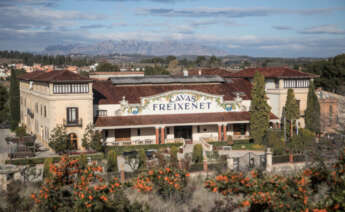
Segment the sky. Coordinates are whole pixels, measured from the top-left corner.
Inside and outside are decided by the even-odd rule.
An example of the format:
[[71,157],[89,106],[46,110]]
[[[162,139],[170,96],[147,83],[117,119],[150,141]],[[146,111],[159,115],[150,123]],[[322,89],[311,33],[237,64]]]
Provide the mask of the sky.
[[82,44],[92,44],[107,40],[129,40],[162,41],[177,40],[183,42],[193,42],[217,47],[235,55],[245,55],[263,57],[331,57],[345,52],[345,0],[0,0],[0,50],[41,51],[49,45]]

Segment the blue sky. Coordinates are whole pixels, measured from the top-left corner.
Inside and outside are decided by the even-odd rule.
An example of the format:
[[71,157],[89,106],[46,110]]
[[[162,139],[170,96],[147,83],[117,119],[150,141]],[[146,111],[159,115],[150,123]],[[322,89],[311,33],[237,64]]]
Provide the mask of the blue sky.
[[25,51],[39,51],[50,45],[83,43],[90,44],[106,40],[141,40],[154,41],[177,40],[185,42],[194,42],[218,47],[232,54],[237,54],[254,56],[309,57],[329,57],[345,52],[345,0],[284,0],[188,0],[0,0],[0,49],[13,49]]

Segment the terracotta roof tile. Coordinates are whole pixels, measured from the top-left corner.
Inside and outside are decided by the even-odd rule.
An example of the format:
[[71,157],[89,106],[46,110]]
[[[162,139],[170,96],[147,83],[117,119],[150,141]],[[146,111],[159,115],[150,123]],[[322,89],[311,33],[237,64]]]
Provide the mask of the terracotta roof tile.
[[[148,125],[165,124],[180,124],[187,123],[185,124],[192,123],[204,123],[225,122],[250,121],[250,112],[221,112],[219,113],[207,113],[185,114],[159,115],[145,115],[127,116],[105,117],[98,117],[95,122],[95,127],[128,126]],[[270,120],[279,119],[271,113]]]
[[151,96],[170,91],[177,90],[193,90],[210,94],[217,95],[224,95],[224,100],[233,100],[236,96],[235,92],[241,92],[245,95],[241,96],[244,100],[250,99],[251,83],[244,79],[235,78],[231,79],[226,79],[224,83],[214,83],[206,84],[208,83],[198,84],[171,84],[143,85],[133,85],[125,86],[114,85],[109,81],[95,81],[93,85],[94,91],[94,104],[118,104],[121,100],[124,95],[129,103],[140,103],[140,97],[146,97]]
[[265,77],[266,78],[314,78],[319,76],[313,74],[307,73],[292,69],[284,67],[269,67],[267,68],[252,68],[246,69],[235,73],[229,74],[233,77],[237,77],[252,78],[257,71],[262,73]]
[[18,79],[29,81],[48,82],[90,82],[93,80],[88,78],[67,70],[60,70],[58,71],[45,72],[39,71],[23,74],[19,76],[18,75]]

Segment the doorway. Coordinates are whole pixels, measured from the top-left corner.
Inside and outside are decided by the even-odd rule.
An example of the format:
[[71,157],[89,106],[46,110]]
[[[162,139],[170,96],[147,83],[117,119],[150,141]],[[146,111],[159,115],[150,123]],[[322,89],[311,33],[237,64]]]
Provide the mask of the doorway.
[[174,137],[177,138],[192,139],[192,126],[178,126],[174,127]]

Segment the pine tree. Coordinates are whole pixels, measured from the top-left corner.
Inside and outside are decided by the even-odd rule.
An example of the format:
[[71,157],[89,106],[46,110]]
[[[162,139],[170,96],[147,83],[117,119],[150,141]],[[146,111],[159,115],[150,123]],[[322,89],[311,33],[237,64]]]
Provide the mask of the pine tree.
[[293,123],[300,117],[299,108],[299,107],[295,98],[294,92],[293,89],[289,88],[288,90],[287,99],[285,105],[284,115],[286,119],[289,124],[290,131],[289,136],[292,137],[293,135]]
[[317,97],[315,93],[315,87],[313,81],[311,81],[309,87],[307,101],[307,107],[305,111],[305,128],[306,128],[311,131],[316,133],[320,133],[320,105]]
[[17,71],[12,69],[11,71],[10,86],[10,112],[11,130],[13,130],[17,127],[20,120],[20,105],[19,98],[20,100],[19,82],[17,79]]
[[265,87],[265,81],[264,77],[261,73],[257,72],[256,72],[254,76],[252,89],[251,92],[251,97],[252,97],[250,109],[250,132],[251,136],[257,144],[258,143],[262,143],[262,141],[266,131],[269,127],[269,123],[271,107],[268,104],[266,100]]

